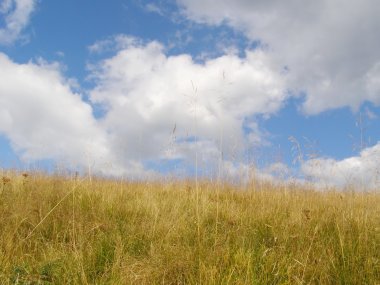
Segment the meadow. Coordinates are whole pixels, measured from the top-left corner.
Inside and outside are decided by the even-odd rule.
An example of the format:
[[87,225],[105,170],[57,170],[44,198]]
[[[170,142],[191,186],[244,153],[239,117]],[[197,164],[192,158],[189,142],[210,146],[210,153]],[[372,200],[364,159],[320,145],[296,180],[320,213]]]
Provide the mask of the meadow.
[[207,181],[182,181],[170,180],[138,182],[67,176],[9,172],[2,177],[0,192],[0,284],[380,284],[380,193],[370,192],[327,190],[323,191],[293,184],[274,185],[270,183],[255,181],[243,186]]

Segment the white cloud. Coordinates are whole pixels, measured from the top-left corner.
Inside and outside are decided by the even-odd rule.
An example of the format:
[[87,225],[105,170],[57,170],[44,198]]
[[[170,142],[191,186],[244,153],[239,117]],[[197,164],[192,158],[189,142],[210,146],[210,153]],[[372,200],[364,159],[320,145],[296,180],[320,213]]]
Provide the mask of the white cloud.
[[296,184],[301,186],[304,185],[309,185],[309,183],[303,179],[301,179],[294,175],[293,170],[291,169],[285,164],[281,162],[277,162],[271,163],[266,166],[261,168],[257,168],[253,163],[248,164],[243,162],[224,161],[221,165],[220,176],[222,180],[233,181],[243,184],[248,183],[257,182],[261,182],[270,183],[274,185],[286,186],[288,184]]
[[[226,159],[240,159],[246,140],[242,125],[245,117],[260,114],[272,114],[280,108],[287,96],[284,87],[285,76],[277,66],[261,51],[248,51],[244,59],[232,54],[227,54],[218,58],[206,60],[203,64],[195,63],[189,55],[166,56],[163,45],[156,42],[142,44],[137,41],[129,41],[130,45],[123,48],[113,56],[92,67],[92,77],[97,85],[90,95],[91,101],[106,106],[107,112],[101,123],[111,140],[112,149],[117,150],[117,156],[124,160],[179,159],[193,163],[196,149],[200,154],[200,159],[209,165],[218,160],[220,153],[220,139],[223,138],[223,152]],[[196,135],[198,143],[194,144]]]
[[293,0],[289,1],[235,0],[237,1],[221,0],[217,4],[212,0],[177,0],[186,16],[195,21],[212,25],[218,25],[225,23],[244,32],[252,40],[258,40],[267,47],[268,54],[279,63],[289,68],[289,79],[288,86],[295,90],[308,92],[303,107],[304,111],[310,114],[315,114],[325,110],[345,106],[349,106],[355,109],[364,101],[368,100],[376,104],[380,104],[380,94],[378,78],[380,59],[380,38],[378,34],[380,27],[380,6],[376,0],[350,1],[335,0],[309,1]]
[[260,131],[257,125],[251,122],[249,126],[253,133],[246,135],[243,130],[243,124],[246,117],[259,114],[269,115],[277,111],[287,97],[284,87],[285,75],[260,51],[248,51],[245,58],[230,54],[206,61],[202,64],[197,63],[188,55],[167,56],[162,45],[156,42],[143,43],[137,39],[119,35],[113,40],[118,44],[112,45],[109,40],[94,45],[91,49],[97,53],[116,45],[120,50],[113,56],[92,65],[89,76],[94,80],[95,86],[89,93],[91,102],[98,104],[106,109],[105,117],[96,120],[92,113],[92,107],[73,91],[72,80],[66,79],[61,73],[59,64],[41,61],[19,64],[12,61],[5,54],[0,54],[0,133],[8,138],[16,152],[26,161],[51,159],[82,167],[91,166],[95,172],[114,175],[125,175],[137,177],[157,175],[145,166],[145,162],[165,159],[182,161],[182,167],[194,166],[194,153],[198,153],[200,169],[214,169],[220,158],[220,145],[226,160],[240,159],[246,143],[260,143]]
[[373,100],[376,100],[380,93],[380,61],[373,65],[373,66],[366,74],[365,78],[365,82],[367,90],[369,96],[373,98]]
[[378,187],[380,180],[380,142],[374,146],[364,149],[359,156],[355,156],[341,160],[337,160],[329,158],[319,158],[306,161],[302,166],[301,170],[306,177],[318,185],[325,186],[347,186],[360,187],[363,189],[374,188]]
[[91,53],[100,54],[109,51],[114,52],[124,48],[126,48],[132,45],[136,45],[141,43],[143,41],[139,39],[134,37],[133,37],[121,34],[102,40],[98,41],[88,47],[89,52]]
[[[108,139],[105,133],[99,126],[92,114],[92,107],[83,101],[80,95],[73,92],[70,84],[70,80],[66,80],[60,73],[60,66],[56,64],[49,64],[42,61],[35,63],[18,64],[12,61],[5,55],[0,52],[0,133],[6,136],[10,141],[12,146],[24,161],[28,162],[46,159],[52,159],[58,162],[63,162],[74,167],[85,167],[89,166],[98,172],[106,174],[117,174],[134,173],[138,171],[137,163],[133,161],[120,166],[108,145]],[[133,171],[129,171],[125,168],[132,164],[134,165]]]
[[4,18],[4,26],[0,28],[0,44],[11,44],[19,38],[20,34],[25,27],[29,22],[30,16],[35,8],[37,0],[3,0],[0,4],[0,16]]
[[148,12],[155,13],[161,16],[164,16],[165,13],[164,12],[159,6],[153,3],[149,3],[145,5],[145,8]]

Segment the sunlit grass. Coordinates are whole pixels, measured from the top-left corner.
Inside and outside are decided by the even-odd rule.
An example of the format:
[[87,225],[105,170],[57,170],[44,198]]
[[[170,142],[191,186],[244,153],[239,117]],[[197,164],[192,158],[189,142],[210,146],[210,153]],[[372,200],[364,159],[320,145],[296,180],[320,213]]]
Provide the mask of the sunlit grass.
[[320,192],[289,185],[254,184],[244,188],[228,185],[219,186],[210,182],[200,182],[198,199],[193,182],[125,182],[96,179],[92,181],[55,176],[10,174],[1,181],[0,196],[0,284],[380,284],[380,194],[356,192]]

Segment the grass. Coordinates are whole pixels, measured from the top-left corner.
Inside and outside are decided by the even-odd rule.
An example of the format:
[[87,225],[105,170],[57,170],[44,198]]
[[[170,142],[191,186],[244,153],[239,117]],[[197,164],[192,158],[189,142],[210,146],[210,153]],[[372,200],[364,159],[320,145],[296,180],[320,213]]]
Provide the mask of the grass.
[[380,284],[380,194],[373,193],[325,191],[321,192],[290,185],[253,184],[243,189],[229,185],[219,186],[210,182],[200,181],[198,198],[193,181],[145,182],[123,182],[94,179],[92,181],[34,174],[27,177],[14,173],[1,181],[0,196],[0,284]]

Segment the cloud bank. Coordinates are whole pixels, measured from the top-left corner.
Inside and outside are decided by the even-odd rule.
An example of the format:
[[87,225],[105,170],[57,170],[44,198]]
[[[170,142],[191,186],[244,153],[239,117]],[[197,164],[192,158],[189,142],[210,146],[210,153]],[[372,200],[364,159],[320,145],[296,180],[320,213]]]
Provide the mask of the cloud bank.
[[[214,176],[218,171],[218,164],[223,153],[222,174],[234,179],[245,179],[251,175],[252,165],[246,163],[244,157],[247,146],[262,143],[262,136],[255,120],[247,123],[246,118],[258,115],[270,115],[279,110],[290,95],[286,92],[287,75],[263,50],[246,51],[246,58],[241,58],[234,54],[228,54],[198,64],[187,54],[171,56],[166,55],[164,46],[157,42],[143,42],[134,38],[117,36],[117,50],[114,55],[90,66],[89,73],[95,85],[89,93],[89,102],[73,91],[72,81],[63,76],[59,64],[40,61],[21,64],[14,62],[5,55],[0,53],[0,132],[11,141],[12,146],[24,161],[51,159],[65,162],[73,167],[91,167],[95,172],[110,175],[136,177],[157,177],[157,173],[144,162],[165,160],[179,162],[181,167],[188,165],[194,166],[195,152],[199,154],[199,166],[214,170]],[[377,186],[379,150],[379,145],[362,150],[361,155],[340,161],[326,158],[319,158],[306,161],[301,165],[301,173],[310,181],[326,186],[362,185]],[[260,170],[254,170],[256,176],[261,179],[276,181],[289,178],[290,170],[285,164],[277,163]],[[104,115],[100,118],[94,118],[92,107],[94,103],[104,107]]]
[[380,159],[380,142],[375,145],[367,148],[361,151],[359,155],[344,159],[339,161],[329,158],[317,158],[306,161],[302,166],[302,172],[308,179],[318,184],[318,185],[331,187],[336,186],[343,186],[362,187],[359,189],[375,189],[379,186],[380,178],[380,167],[379,163]]
[[[246,49],[244,58],[238,55],[232,49],[221,56],[198,62],[189,54],[167,55],[163,45],[155,41],[145,42],[139,39],[122,35],[97,42],[88,48],[91,53],[100,55],[105,51],[112,56],[91,64],[88,72],[94,86],[88,93],[88,101],[75,92],[70,80],[63,76],[59,64],[41,61],[19,64],[0,52],[0,133],[8,138],[16,152],[26,161],[49,159],[66,162],[77,167],[91,167],[94,171],[108,175],[125,175],[138,177],[158,175],[151,166],[153,162],[168,161],[181,167],[194,166],[194,157],[198,154],[200,169],[217,169],[222,157],[224,173],[236,177],[250,170],[249,163],[244,163],[247,147],[262,144],[264,139],[257,122],[251,119],[257,116],[269,116],[280,110],[289,97],[304,94],[303,111],[307,114],[317,114],[326,110],[348,106],[356,110],[364,101],[380,104],[380,39],[377,35],[380,29],[379,6],[374,0],[365,0],[361,2],[323,1],[312,3],[296,0],[285,3],[278,1],[219,1],[217,7],[212,0],[177,0],[182,13],[190,20],[209,25],[226,24],[244,33],[250,40],[261,43],[257,49]],[[359,155],[339,161],[328,158],[311,159],[301,164],[301,173],[310,180],[327,186],[364,183],[372,187],[377,186],[379,150],[378,144],[363,150]],[[35,7],[36,0],[6,0],[0,3],[0,12],[4,17],[3,26],[0,30],[0,44],[11,44],[19,38]],[[274,179],[280,174],[289,175],[290,169],[280,162],[256,172],[263,178]],[[95,103],[103,109],[104,113],[99,119],[93,115]]]
[[220,0],[216,6],[213,0],[176,0],[182,8],[182,13],[190,20],[211,25],[226,24],[245,33],[247,37],[253,41],[259,41],[272,59],[288,68],[290,79],[288,85],[295,93],[302,92],[307,93],[302,109],[308,114],[316,114],[325,110],[348,106],[354,109],[358,108],[362,102],[369,101],[379,105],[380,99],[379,67],[380,63],[380,38],[378,34],[380,27],[380,7],[376,0],[353,1],[327,0],[310,2],[298,0],[285,1],[238,0],[234,1]]
[[[226,160],[240,159],[247,143],[260,144],[259,130],[254,123],[245,122],[247,117],[260,114],[269,115],[279,110],[288,96],[284,88],[285,75],[260,51],[248,51],[244,59],[232,53],[198,64],[187,54],[167,56],[163,46],[157,42],[142,43],[136,39],[126,37],[116,54],[92,65],[89,72],[96,86],[88,92],[90,102],[86,102],[74,92],[69,80],[62,75],[59,64],[40,61],[23,64],[15,63],[4,54],[0,54],[0,130],[11,142],[14,149],[26,161],[46,159],[64,160],[75,165],[85,166],[89,164],[101,172],[122,175],[153,173],[148,165],[150,161],[164,160],[175,161],[194,166],[195,153],[199,152],[200,165],[208,167],[218,162],[222,152]],[[98,119],[94,117],[91,103],[104,107],[104,116]],[[107,169],[106,164],[112,165],[113,171]]]

